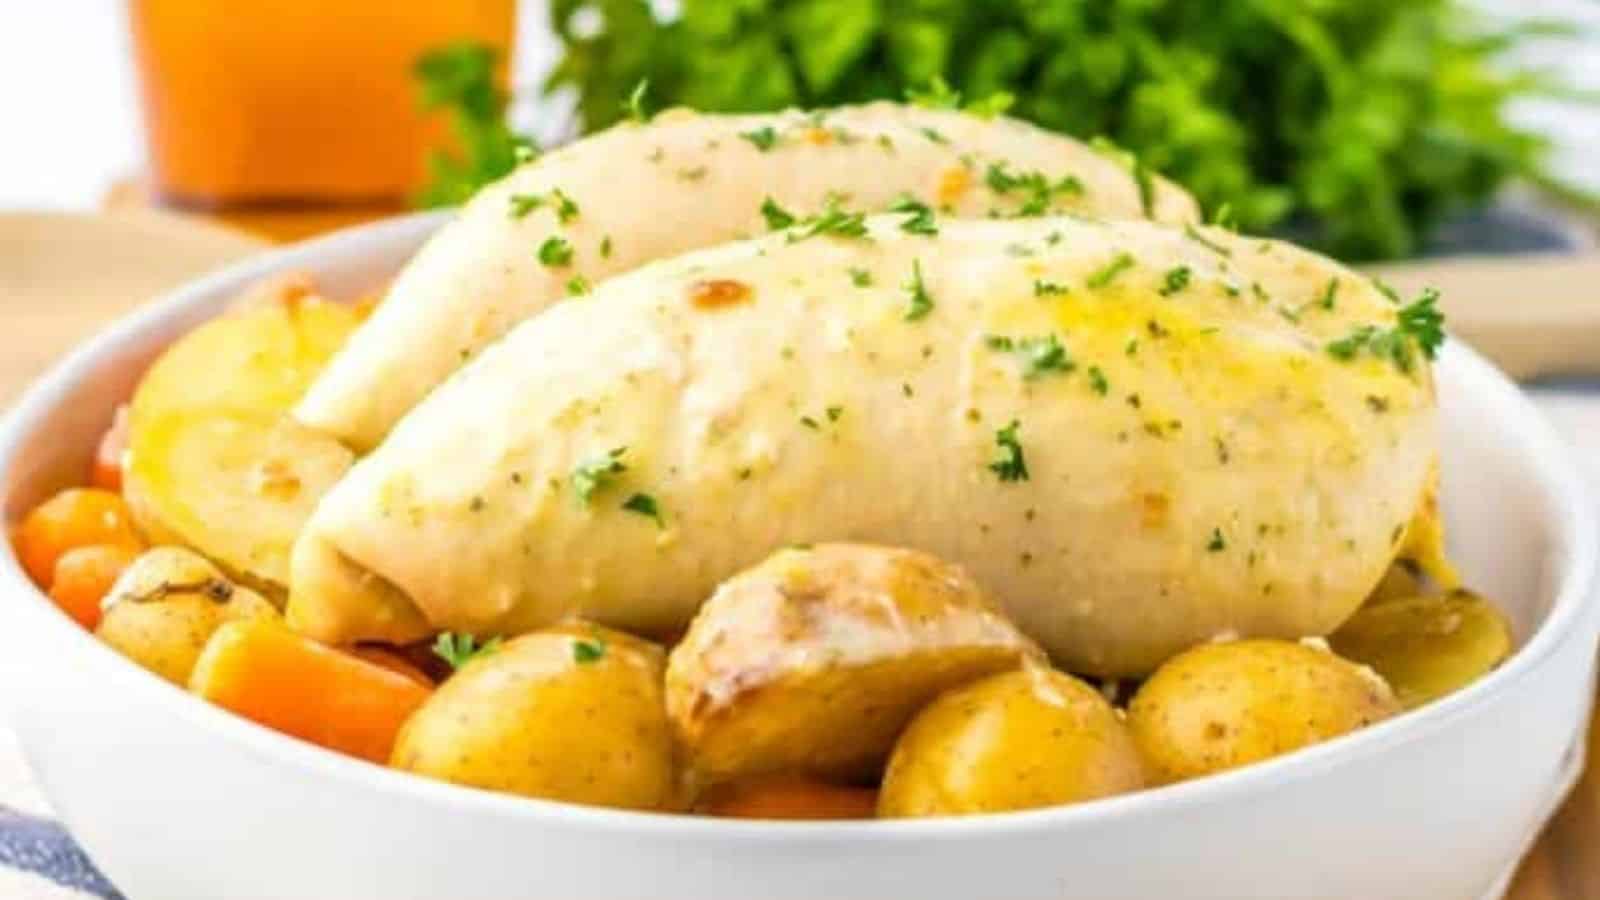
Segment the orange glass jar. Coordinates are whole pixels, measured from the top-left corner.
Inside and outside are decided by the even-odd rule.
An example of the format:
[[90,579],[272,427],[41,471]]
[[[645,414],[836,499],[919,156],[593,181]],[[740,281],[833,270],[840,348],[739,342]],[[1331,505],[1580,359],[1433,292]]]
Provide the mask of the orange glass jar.
[[516,0],[439,0],[432,2],[373,0],[130,0],[130,20],[140,78],[153,187],[164,201],[209,209],[256,205],[400,204],[422,181],[428,150],[444,137],[443,123],[421,111],[412,66],[422,53],[448,43],[470,39],[497,47],[507,59],[512,39]]

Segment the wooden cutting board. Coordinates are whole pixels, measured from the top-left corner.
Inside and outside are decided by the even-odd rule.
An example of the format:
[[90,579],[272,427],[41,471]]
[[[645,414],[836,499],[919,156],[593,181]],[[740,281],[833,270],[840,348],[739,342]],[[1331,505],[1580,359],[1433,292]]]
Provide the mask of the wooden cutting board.
[[[0,409],[58,354],[134,306],[201,273],[267,247],[262,239],[194,220],[148,211],[131,211],[108,215],[0,215],[0,314],[10,326],[0,331]],[[1441,289],[1451,328],[1519,376],[1580,373],[1600,376],[1600,257],[1555,257],[1547,259],[1473,260],[1388,266],[1377,271],[1408,296],[1430,286]],[[1600,767],[1592,766],[1522,865],[1507,900],[1600,900]],[[1600,727],[1591,727],[1589,761],[1600,761]]]

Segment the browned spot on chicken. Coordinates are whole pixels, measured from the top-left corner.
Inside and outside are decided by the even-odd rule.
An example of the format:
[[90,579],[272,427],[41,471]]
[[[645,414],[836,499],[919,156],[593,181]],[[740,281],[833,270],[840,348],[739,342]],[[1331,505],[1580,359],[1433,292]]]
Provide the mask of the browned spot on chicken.
[[1160,493],[1147,493],[1141,496],[1141,524],[1148,529],[1162,528],[1167,522],[1170,509],[1170,500],[1167,495]]
[[752,289],[746,284],[736,280],[726,279],[698,280],[689,286],[689,298],[692,305],[699,309],[718,309],[738,304],[746,301],[752,296]]
[[953,204],[972,186],[972,175],[965,167],[957,166],[945,170],[939,177],[935,192],[936,201],[941,206]]

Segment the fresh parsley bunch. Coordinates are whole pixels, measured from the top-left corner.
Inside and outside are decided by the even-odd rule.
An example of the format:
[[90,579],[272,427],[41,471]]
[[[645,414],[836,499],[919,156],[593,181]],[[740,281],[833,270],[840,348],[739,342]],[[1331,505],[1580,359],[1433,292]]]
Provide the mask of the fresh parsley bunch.
[[1136,152],[1144,164],[1185,184],[1211,210],[1228,203],[1239,227],[1254,231],[1281,229],[1351,259],[1410,255],[1441,217],[1482,202],[1513,175],[1541,177],[1541,140],[1507,122],[1508,102],[1551,87],[1536,76],[1502,67],[1499,58],[1530,33],[1548,34],[1548,26],[1488,32],[1460,0],[727,0],[680,0],[681,14],[669,22],[656,17],[648,0],[552,0],[550,16],[567,51],[549,86],[576,88],[583,127],[597,129],[617,120],[634,85],[649,79],[652,103],[721,111],[754,111],[900,97],[942,79],[967,98],[999,97],[1010,113],[1080,137],[1103,135]]
[[429,179],[413,201],[420,207],[459,205],[472,196],[478,188],[507,174],[522,156],[533,151],[531,142],[512,133],[504,118],[509,97],[496,79],[498,55],[493,48],[470,41],[443,46],[425,54],[413,65],[413,76],[420,88],[420,102],[425,109],[449,111],[455,145],[451,150],[435,152],[428,161]]

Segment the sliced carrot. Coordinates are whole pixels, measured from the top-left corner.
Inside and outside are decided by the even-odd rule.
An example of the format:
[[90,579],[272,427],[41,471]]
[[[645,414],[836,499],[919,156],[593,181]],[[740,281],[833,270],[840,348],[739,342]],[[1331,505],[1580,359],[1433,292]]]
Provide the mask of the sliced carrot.
[[127,451],[129,437],[128,408],[125,404],[117,408],[112,424],[102,436],[97,447],[90,474],[90,484],[97,488],[120,493],[122,486],[123,462]]
[[16,532],[14,539],[17,552],[28,574],[42,587],[49,589],[58,559],[69,550],[80,547],[109,544],[133,549],[142,549],[143,545],[134,528],[127,504],[118,494],[99,489],[71,488],[60,492],[31,511]]
[[300,636],[274,620],[252,619],[226,623],[213,634],[190,677],[190,689],[208,701],[268,727],[336,751],[385,764],[401,725],[432,692],[412,678]]
[[705,808],[709,815],[738,818],[808,820],[874,818],[877,801],[877,791],[867,788],[841,786],[802,777],[776,777],[737,785],[712,798]]
[[376,646],[359,646],[349,650],[352,654],[366,661],[410,678],[431,689],[436,683],[434,679],[397,650]]
[[94,630],[101,620],[101,602],[121,574],[139,555],[139,549],[113,544],[105,544],[74,548],[62,554],[56,562],[49,592],[51,597],[62,610],[86,629]]

